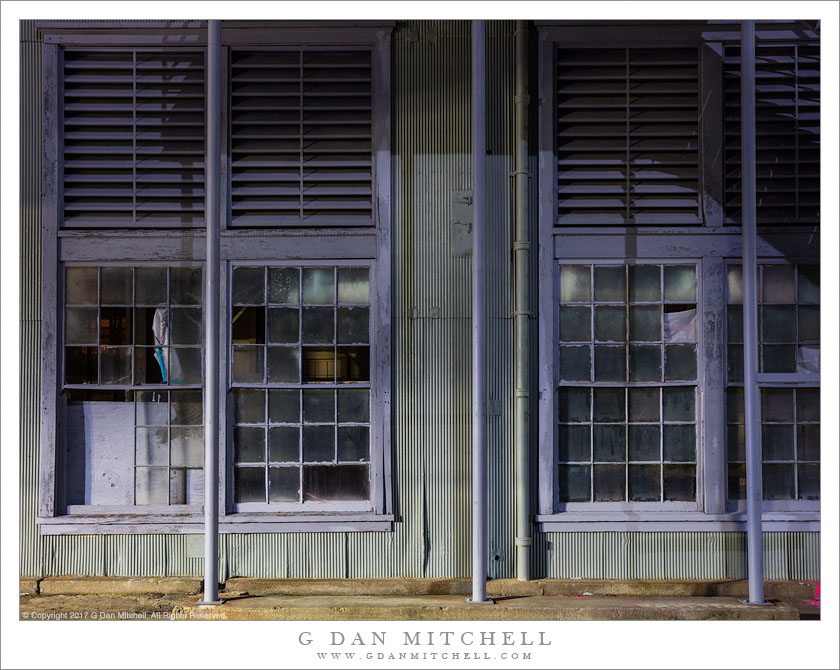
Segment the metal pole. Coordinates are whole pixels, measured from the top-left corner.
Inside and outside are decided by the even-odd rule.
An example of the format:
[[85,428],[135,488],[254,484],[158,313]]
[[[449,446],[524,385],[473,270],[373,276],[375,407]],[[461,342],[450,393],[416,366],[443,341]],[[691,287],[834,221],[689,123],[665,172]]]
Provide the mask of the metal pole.
[[759,398],[757,379],[758,368],[757,303],[756,280],[757,269],[756,252],[756,197],[755,34],[754,21],[741,21],[741,150],[743,270],[744,385],[745,415],[747,531],[748,551],[749,604],[764,605],[762,524],[761,520],[762,492]]
[[205,516],[204,571],[204,597],[199,604],[219,604],[218,589],[218,465],[219,419],[218,397],[219,379],[219,211],[220,200],[219,189],[221,84],[220,21],[211,19],[208,23],[207,62],[207,92],[206,113],[207,121],[205,181],[206,250],[205,277],[205,380],[204,433],[205,443],[204,466],[204,512]]
[[472,316],[472,544],[472,598],[466,601],[472,603],[489,603],[486,597],[487,533],[487,465],[486,442],[486,376],[485,353],[486,310],[485,233],[485,93],[485,21],[472,21],[472,144],[473,201]]
[[530,553],[531,541],[530,514],[530,443],[529,439],[530,421],[530,303],[529,278],[530,247],[529,224],[528,115],[528,21],[517,21],[515,33],[516,68],[515,73],[515,205],[514,268],[515,284],[514,307],[515,329],[515,407],[514,426],[515,444],[516,530],[516,573],[518,581],[530,580]]

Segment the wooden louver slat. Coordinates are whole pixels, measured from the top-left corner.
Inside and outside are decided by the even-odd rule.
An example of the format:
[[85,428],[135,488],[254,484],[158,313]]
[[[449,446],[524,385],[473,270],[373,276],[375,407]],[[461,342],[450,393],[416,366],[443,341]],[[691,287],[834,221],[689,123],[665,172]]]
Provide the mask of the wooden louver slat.
[[[820,67],[819,44],[763,42],[760,38],[756,45],[756,207],[757,225],[815,226],[819,224],[820,196]],[[726,194],[724,211],[727,225],[741,225],[741,114],[740,44],[726,44],[724,48],[725,136]]]
[[293,47],[274,50],[233,50],[231,54],[230,126],[231,136],[231,226],[364,226],[373,224],[372,95],[371,49],[326,50],[317,48]]
[[205,89],[203,52],[175,50],[155,51],[125,49],[118,51],[89,51],[66,49],[63,55],[63,226],[83,228],[156,227],[204,227]]
[[692,225],[701,223],[700,185],[698,78],[698,50],[693,48],[645,49],[628,48],[570,49],[558,48],[556,55],[556,125],[558,225]]

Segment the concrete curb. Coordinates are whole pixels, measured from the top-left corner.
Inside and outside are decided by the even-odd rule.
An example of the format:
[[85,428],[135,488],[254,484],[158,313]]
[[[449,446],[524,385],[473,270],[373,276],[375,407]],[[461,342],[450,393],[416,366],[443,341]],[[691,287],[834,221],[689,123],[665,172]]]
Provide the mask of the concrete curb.
[[152,577],[67,577],[46,577],[40,580],[38,586],[40,595],[81,595],[104,594],[141,594],[150,593],[173,594],[185,594],[200,593],[202,586],[202,580],[197,578],[165,577],[160,578]]

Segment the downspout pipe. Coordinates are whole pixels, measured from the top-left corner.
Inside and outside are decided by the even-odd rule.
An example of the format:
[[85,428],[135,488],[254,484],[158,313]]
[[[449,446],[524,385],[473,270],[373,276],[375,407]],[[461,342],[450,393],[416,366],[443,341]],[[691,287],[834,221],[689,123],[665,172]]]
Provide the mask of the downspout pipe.
[[745,418],[747,530],[749,594],[748,605],[764,605],[762,518],[762,482],[758,374],[757,296],[756,219],[756,151],[755,70],[755,21],[741,21],[741,157],[743,276],[744,382]]
[[472,24],[471,85],[473,205],[472,250],[472,596],[466,602],[476,604],[492,603],[486,596],[487,559],[488,553],[488,522],[486,414],[486,286],[485,229],[486,216],[485,57],[485,20],[473,20]]
[[219,501],[218,478],[219,416],[219,281],[220,148],[221,72],[220,20],[210,20],[207,24],[207,79],[206,112],[207,123],[205,177],[206,252],[205,273],[205,378],[204,401],[204,438],[205,442],[204,465],[204,596],[198,604],[221,604],[218,593],[218,531]]
[[528,80],[528,21],[517,21],[515,32],[515,87],[514,110],[515,146],[514,180],[515,188],[515,210],[513,254],[515,285],[514,302],[514,327],[515,410],[514,421],[515,485],[516,507],[515,517],[516,575],[518,580],[527,582],[530,578],[531,546],[530,502],[530,376],[530,286],[529,185],[530,173],[528,167],[528,115],[529,109]]

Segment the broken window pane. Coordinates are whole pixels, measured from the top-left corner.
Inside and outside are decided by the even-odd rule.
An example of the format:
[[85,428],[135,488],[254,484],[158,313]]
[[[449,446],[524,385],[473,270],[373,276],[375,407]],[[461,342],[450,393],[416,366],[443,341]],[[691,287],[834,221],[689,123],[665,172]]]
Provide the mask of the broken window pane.
[[66,383],[71,384],[94,384],[98,382],[98,349],[95,347],[65,347],[65,375]]
[[733,500],[744,500],[746,488],[746,469],[744,464],[736,464],[730,463],[728,466],[728,499]]
[[560,265],[560,279],[559,286],[561,302],[587,302],[591,300],[590,283],[590,270],[589,266],[581,265]]
[[303,382],[335,382],[335,350],[330,347],[303,347],[302,352],[302,362],[301,366]]
[[233,344],[265,344],[265,307],[240,307],[234,306],[232,314],[231,336]]
[[131,344],[132,323],[131,318],[132,309],[125,307],[102,307],[100,310],[100,324],[99,343],[102,345],[126,345]]
[[696,320],[697,322],[697,309],[687,309],[689,310],[671,311],[666,311],[663,316],[663,338],[665,342],[697,342]]
[[337,347],[336,354],[336,382],[370,382],[370,348],[363,346],[354,347],[346,346]]

